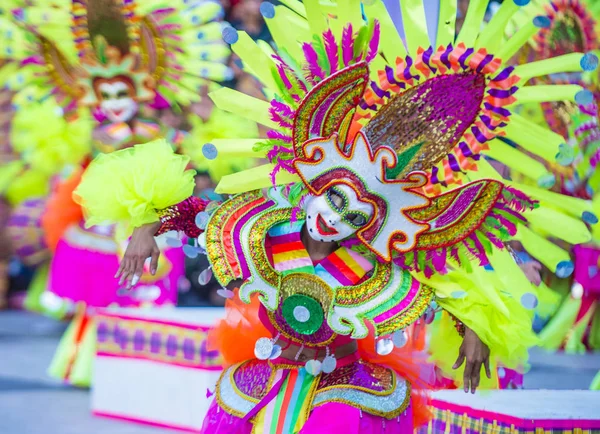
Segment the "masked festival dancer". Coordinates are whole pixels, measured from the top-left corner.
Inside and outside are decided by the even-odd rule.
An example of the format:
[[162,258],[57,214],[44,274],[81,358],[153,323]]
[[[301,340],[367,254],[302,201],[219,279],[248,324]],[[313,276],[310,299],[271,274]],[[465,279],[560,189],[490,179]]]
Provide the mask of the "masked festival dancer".
[[[204,422],[203,433],[406,433],[427,419],[426,400],[427,380],[423,367],[404,353],[408,339],[406,329],[429,311],[433,302],[452,313],[453,321],[441,327],[449,338],[442,358],[459,368],[465,391],[475,391],[485,375],[491,378],[496,358],[511,367],[525,361],[528,344],[533,342],[530,313],[536,299],[527,280],[504,245],[527,223],[523,213],[537,223],[544,221],[545,206],[496,179],[478,179],[471,169],[497,175],[479,155],[498,133],[516,134],[512,123],[529,124],[509,111],[523,88],[523,100],[542,98],[548,89],[517,85],[528,75],[549,73],[543,65],[501,67],[519,41],[501,48],[493,35],[519,7],[509,1],[480,35],[483,2],[472,2],[456,42],[454,31],[455,4],[443,1],[436,48],[431,47],[422,2],[402,2],[407,50],[382,3],[339,2],[321,6],[315,2],[286,6],[263,5],[262,11],[278,49],[269,57],[245,33],[226,28],[224,37],[273,98],[267,103],[224,88],[210,95],[219,108],[244,115],[271,128],[267,140],[243,141],[234,150],[206,143],[205,154],[251,152],[272,162],[222,179],[216,191],[235,195],[221,204],[189,197],[195,186],[185,158],[174,154],[167,142],[159,141],[99,157],[91,164],[75,194],[90,224],[118,221],[134,232],[118,274],[123,280],[136,281],[148,256],[156,266],[158,251],[153,236],[175,228],[198,240],[198,250],[206,252],[213,271],[230,300],[229,317],[216,328],[215,339],[228,365],[217,384],[215,399]],[[580,68],[581,54],[559,61],[568,68]],[[544,129],[530,141],[535,146],[554,134]],[[572,90],[556,86],[555,91],[571,96]],[[491,263],[497,272],[489,273],[480,266]]]

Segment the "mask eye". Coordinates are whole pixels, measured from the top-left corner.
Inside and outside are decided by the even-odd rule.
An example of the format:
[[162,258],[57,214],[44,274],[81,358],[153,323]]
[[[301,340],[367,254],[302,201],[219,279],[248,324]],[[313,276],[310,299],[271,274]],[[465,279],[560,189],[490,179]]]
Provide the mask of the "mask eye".
[[123,90],[117,93],[117,98],[120,99],[124,99],[129,97],[129,95],[127,91]]
[[330,202],[334,209],[340,212],[346,207],[346,201],[345,196],[334,188],[330,188],[327,192],[327,196]]
[[102,99],[106,100],[111,98],[111,97],[108,93],[104,92],[100,92],[102,93],[100,94],[102,98]]
[[357,213],[349,213],[344,217],[346,221],[347,221],[351,224],[356,227],[360,227],[364,226],[367,222],[367,220],[364,215]]

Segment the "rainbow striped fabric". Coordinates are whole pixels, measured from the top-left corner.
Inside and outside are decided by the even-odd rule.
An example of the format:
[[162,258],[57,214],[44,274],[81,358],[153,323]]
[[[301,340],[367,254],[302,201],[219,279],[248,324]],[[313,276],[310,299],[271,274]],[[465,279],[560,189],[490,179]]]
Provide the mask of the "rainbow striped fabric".
[[305,221],[298,221],[291,223],[282,223],[270,229],[269,233],[275,269],[284,275],[295,273],[301,273],[316,274],[333,288],[341,286],[355,285],[373,268],[373,264],[359,253],[355,252],[344,247],[338,249],[322,261],[315,267],[301,240],[301,232]]
[[308,374],[304,368],[298,369],[286,370],[279,369],[275,374],[274,383],[282,379],[283,375],[287,375],[276,397],[269,402],[255,417],[253,433],[272,434],[285,434],[299,431],[306,421],[310,410],[309,406],[312,402],[310,396],[316,388],[319,378]]

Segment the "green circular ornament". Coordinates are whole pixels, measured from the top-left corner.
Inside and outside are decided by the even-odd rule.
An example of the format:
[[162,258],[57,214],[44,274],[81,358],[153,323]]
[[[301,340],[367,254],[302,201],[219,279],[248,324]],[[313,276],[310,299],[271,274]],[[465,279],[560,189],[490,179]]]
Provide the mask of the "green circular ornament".
[[282,315],[291,328],[298,333],[308,335],[315,333],[322,326],[324,319],[324,313],[320,303],[311,297],[299,294],[288,296],[283,302],[282,307]]

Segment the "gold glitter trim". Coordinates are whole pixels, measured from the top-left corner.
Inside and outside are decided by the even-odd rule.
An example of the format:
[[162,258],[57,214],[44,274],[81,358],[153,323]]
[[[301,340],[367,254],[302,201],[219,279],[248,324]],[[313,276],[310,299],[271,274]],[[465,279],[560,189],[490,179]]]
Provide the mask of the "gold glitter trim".
[[[381,365],[372,364],[375,368],[381,368],[384,371],[389,375],[391,381],[386,390],[382,391],[377,391],[361,386],[351,385],[345,384],[341,384],[329,386],[324,387],[318,390],[319,393],[329,390],[344,389],[350,388],[354,390],[358,390],[377,396],[387,396],[391,395],[394,391],[396,386],[396,381],[395,379],[396,375],[394,371]],[[370,375],[375,378],[379,381],[388,381],[388,380],[381,378],[381,372],[377,372],[377,369],[375,369]],[[362,359],[359,359],[357,363],[364,364]]]
[[[218,381],[215,394],[215,398],[220,408],[224,411],[239,418],[242,418],[246,415],[233,409],[227,405],[225,403],[221,396],[221,384],[226,374],[230,377],[230,381],[233,385],[232,379],[232,373],[242,364],[238,364],[233,366],[228,369],[223,371],[220,376]],[[237,389],[237,385],[233,387]]]
[[[471,234],[482,225],[502,192],[503,187],[501,183],[494,181],[484,180],[479,182],[485,184],[472,201],[467,209],[464,209],[454,221],[438,229],[428,231],[423,233],[418,237],[416,250],[430,250],[455,245]],[[431,209],[428,216],[426,211],[420,216],[426,216],[426,220],[419,220],[427,222],[431,221],[438,215],[446,209],[440,209],[448,199],[436,203],[437,198],[432,201]],[[447,203],[446,208],[452,205],[455,199],[460,198],[460,189],[456,195],[452,194],[453,198],[451,203]],[[472,183],[460,188],[462,189],[472,187],[474,183]],[[418,218],[414,215],[409,212],[411,217]]]
[[[282,209],[277,209],[266,211],[254,224],[250,230],[249,240],[248,245],[251,259],[256,269],[263,280],[273,287],[279,287],[279,275],[271,265],[266,254],[264,242],[267,233],[269,229],[279,223],[290,221],[293,212],[292,208],[286,208]],[[304,217],[300,214],[299,219]]]
[[404,328],[413,323],[422,316],[425,311],[430,304],[434,293],[433,289],[425,285],[421,284],[418,294],[412,304],[403,311],[395,316],[376,325],[376,331],[377,335],[388,335],[396,331]]
[[391,276],[392,263],[383,263],[377,262],[372,276],[360,284],[353,286],[345,286],[336,288],[335,303],[336,305],[345,306],[350,306],[358,304],[362,304],[386,287]]
[[[353,401],[341,398],[333,398],[316,405],[313,408],[329,403],[334,402],[342,403],[361,410],[369,414],[382,417],[388,419],[392,419],[398,417],[403,412],[404,412],[410,403],[410,399],[412,391],[411,385],[408,381],[404,380],[406,389],[404,400],[400,406],[392,411],[388,412],[383,412],[374,408],[368,407],[356,401]],[[392,393],[397,389],[397,381],[396,379],[398,375],[394,371],[393,378],[393,386]],[[347,386],[348,389],[356,389],[351,386]],[[368,392],[372,394],[372,391]]]
[[[235,274],[228,260],[227,250],[223,244],[223,230],[235,213],[249,203],[262,198],[266,201],[260,190],[256,190],[235,196],[219,206],[212,215],[206,227],[206,245],[207,255],[212,267],[213,272],[219,283],[223,286],[240,277]],[[229,253],[238,260],[238,252],[231,246]]]

